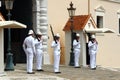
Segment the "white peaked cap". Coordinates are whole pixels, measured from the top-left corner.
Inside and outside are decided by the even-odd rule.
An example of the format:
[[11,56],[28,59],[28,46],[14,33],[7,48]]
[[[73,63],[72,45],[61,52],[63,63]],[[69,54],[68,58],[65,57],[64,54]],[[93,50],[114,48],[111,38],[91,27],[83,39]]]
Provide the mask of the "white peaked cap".
[[39,31],[35,34],[40,35],[41,35],[43,34]]
[[60,34],[58,33],[54,36],[59,37],[60,37]]
[[33,30],[29,30],[28,35],[29,33],[29,35],[34,33]]
[[92,35],[91,38],[95,38],[95,35]]
[[79,37],[81,35],[77,33],[76,36]]

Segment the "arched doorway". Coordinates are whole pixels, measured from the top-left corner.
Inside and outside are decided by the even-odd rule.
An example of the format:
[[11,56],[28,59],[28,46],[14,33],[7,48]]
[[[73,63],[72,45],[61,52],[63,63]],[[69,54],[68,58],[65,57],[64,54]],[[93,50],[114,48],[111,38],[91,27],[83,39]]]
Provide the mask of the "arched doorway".
[[[12,16],[11,15],[11,20],[15,20],[24,24],[27,25],[27,29],[11,29],[11,47],[13,55],[14,63],[25,63],[26,59],[25,53],[24,52],[22,48],[22,44],[24,39],[27,35],[28,30],[31,28],[32,28],[32,0],[14,0],[14,4],[13,8],[11,12]],[[8,34],[8,30],[6,29],[4,29],[4,57],[6,60],[7,46],[7,39],[8,35],[6,34]],[[7,21],[7,12],[5,8],[4,0],[2,0],[2,5],[0,9],[1,12]]]

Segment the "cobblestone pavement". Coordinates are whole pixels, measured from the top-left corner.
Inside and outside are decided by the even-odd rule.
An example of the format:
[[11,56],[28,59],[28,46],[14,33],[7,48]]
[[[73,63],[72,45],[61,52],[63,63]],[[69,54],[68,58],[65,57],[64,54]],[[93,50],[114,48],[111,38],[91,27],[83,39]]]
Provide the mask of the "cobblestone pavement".
[[63,73],[59,74],[55,74],[53,71],[53,65],[45,65],[43,66],[44,72],[40,72],[35,71],[35,69],[34,67],[34,71],[37,73],[33,74],[27,74],[26,71],[26,64],[18,64],[15,66],[15,70],[13,71],[5,71],[6,75],[5,76],[1,76],[0,79],[1,80],[120,80],[120,69],[109,69],[98,67],[97,66],[97,70],[91,70],[87,67],[75,68],[71,66],[60,66],[60,71]]

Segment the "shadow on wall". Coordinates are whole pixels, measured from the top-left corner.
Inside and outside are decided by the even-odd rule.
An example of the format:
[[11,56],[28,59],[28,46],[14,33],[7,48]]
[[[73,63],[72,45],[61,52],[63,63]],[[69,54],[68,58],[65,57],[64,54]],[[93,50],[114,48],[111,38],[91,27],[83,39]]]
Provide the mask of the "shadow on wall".
[[61,47],[61,51],[60,62],[61,65],[65,65],[65,47]]

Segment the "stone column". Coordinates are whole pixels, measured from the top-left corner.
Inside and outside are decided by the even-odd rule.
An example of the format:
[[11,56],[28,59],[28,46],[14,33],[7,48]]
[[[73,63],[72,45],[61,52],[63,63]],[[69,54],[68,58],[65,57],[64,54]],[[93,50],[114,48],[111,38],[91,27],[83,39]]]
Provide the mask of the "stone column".
[[44,61],[43,59],[44,63],[45,64],[50,64],[49,56],[48,51],[48,47],[47,49],[48,45],[47,47],[48,35],[47,33],[49,32],[47,31],[48,29],[48,24],[47,9],[47,0],[33,0],[33,26],[36,32],[39,31],[41,31],[42,35],[43,33],[42,39],[43,37],[43,41],[44,53],[43,51],[44,55]]
[[4,52],[3,49],[4,51],[3,47],[4,42],[3,38],[4,40],[3,33],[3,28],[0,28],[0,76],[1,76],[5,75],[4,70]]

